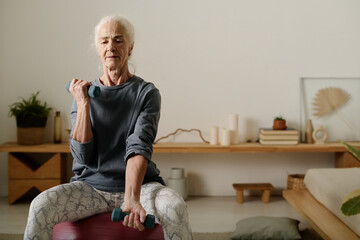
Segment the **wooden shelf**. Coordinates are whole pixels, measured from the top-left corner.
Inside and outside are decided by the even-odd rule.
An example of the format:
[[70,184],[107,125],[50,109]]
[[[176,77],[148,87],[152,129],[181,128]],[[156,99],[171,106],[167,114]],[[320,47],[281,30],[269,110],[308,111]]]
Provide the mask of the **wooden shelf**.
[[[225,146],[215,145],[211,145],[203,143],[158,143],[154,145],[154,152],[159,153],[238,153],[242,152],[247,153],[255,153],[262,152],[266,153],[279,152],[320,152],[347,152],[346,148],[340,143],[327,143],[322,145],[314,144],[300,144],[287,146],[281,145],[262,145],[258,143],[243,143],[235,145]],[[354,146],[360,148],[360,142],[350,142]]]
[[1,144],[0,147],[0,152],[17,152],[38,153],[70,153],[69,143],[53,144],[55,143],[46,143],[38,145],[18,145],[17,143],[11,142],[6,142],[8,143]]
[[[158,143],[154,145],[154,152],[157,153],[242,153],[240,152],[249,153],[253,153],[262,152],[266,153],[293,152],[348,152],[341,143],[327,143],[322,145],[312,144],[300,144],[287,146],[275,145],[262,145],[258,143],[243,143],[235,145],[225,146],[215,145],[211,145],[204,143]],[[9,142],[0,145],[0,152],[35,152],[39,153],[43,152],[50,153],[70,153],[69,143],[53,144],[55,143],[47,143],[39,145],[19,145],[15,143]],[[354,146],[360,149],[360,142],[349,142]]]

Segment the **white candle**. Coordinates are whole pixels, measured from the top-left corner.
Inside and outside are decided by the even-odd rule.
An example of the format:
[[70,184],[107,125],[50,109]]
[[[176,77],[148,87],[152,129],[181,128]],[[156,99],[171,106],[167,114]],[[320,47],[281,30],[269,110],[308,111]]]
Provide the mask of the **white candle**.
[[210,144],[213,145],[217,145],[218,143],[218,127],[216,126],[212,126],[210,130]]
[[224,146],[229,146],[231,143],[231,131],[228,129],[223,128],[221,131],[221,145]]
[[239,140],[238,127],[238,114],[229,114],[228,120],[229,130],[231,130],[231,144],[238,144]]

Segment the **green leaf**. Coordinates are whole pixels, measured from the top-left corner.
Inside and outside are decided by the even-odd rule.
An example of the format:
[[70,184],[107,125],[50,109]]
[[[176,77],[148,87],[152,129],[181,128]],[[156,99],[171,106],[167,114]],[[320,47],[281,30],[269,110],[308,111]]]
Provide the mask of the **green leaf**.
[[52,109],[50,106],[49,108],[46,102],[42,104],[40,100],[37,99],[38,96],[40,92],[39,91],[31,95],[29,99],[25,99],[21,97],[19,102],[14,103],[10,105],[9,116],[22,117],[35,116],[44,117],[48,116],[48,115]]
[[360,150],[359,150],[353,146],[345,142],[341,141],[341,142],[352,155],[360,161]]
[[358,190],[356,190],[348,195],[348,196],[344,201],[341,208],[342,213],[346,216],[351,216],[356,215],[360,213],[360,191]]

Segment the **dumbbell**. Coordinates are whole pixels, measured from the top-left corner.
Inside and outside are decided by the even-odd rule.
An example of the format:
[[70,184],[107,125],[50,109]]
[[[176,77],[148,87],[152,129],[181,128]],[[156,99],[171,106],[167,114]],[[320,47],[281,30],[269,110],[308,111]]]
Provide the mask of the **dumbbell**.
[[[101,92],[100,87],[96,86],[89,86],[87,87],[88,89],[88,94],[91,98],[95,98],[99,96]],[[69,87],[70,88],[71,81],[69,81],[67,85],[67,91],[70,93]]]
[[[114,222],[119,222],[122,220],[124,220],[124,217],[127,215],[129,215],[129,213],[123,212],[122,211],[120,208],[114,208],[112,212],[111,220]],[[147,214],[145,220],[143,224],[145,227],[146,228],[153,228],[155,223],[155,216],[150,214]]]

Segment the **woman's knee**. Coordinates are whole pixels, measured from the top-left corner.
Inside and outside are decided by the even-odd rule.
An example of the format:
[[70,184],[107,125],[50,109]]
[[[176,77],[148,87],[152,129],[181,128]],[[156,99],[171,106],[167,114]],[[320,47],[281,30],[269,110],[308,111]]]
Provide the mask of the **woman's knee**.
[[47,217],[48,218],[53,217],[56,210],[55,209],[57,205],[56,203],[57,199],[57,195],[53,188],[42,192],[33,199],[30,205],[29,212],[29,218],[32,215],[38,216],[43,215]]
[[51,188],[42,192],[36,197],[35,197],[31,203],[30,208],[29,214],[34,214],[39,215],[46,214],[47,219],[51,219],[54,221],[58,221],[61,215],[66,209],[67,203],[71,194],[71,189],[75,187],[76,189],[76,185],[72,184],[62,184],[64,185],[59,185]]
[[180,223],[186,221],[188,217],[187,212],[187,206],[185,202],[181,196],[173,190],[167,187],[165,187],[158,193],[155,200],[156,208],[159,211],[170,220],[174,222]]

